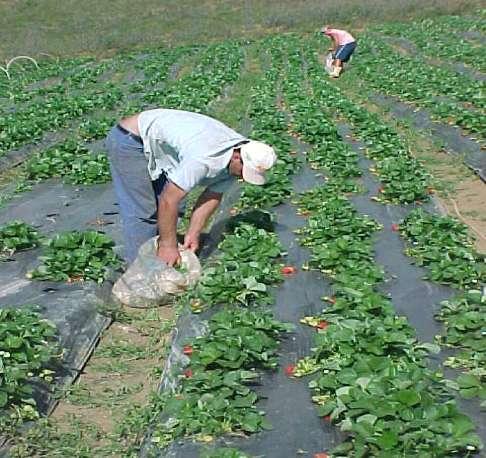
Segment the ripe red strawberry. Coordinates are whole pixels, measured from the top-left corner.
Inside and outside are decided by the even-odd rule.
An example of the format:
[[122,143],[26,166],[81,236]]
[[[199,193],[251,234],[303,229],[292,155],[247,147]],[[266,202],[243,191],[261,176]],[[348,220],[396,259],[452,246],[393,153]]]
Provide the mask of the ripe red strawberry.
[[392,224],[391,226],[391,230],[395,232],[399,231],[399,225],[397,224]]
[[331,416],[329,415],[327,415],[323,417],[324,420],[328,422],[332,421],[331,420]]
[[295,267],[291,266],[285,266],[281,268],[281,273],[284,275],[289,275],[294,274],[297,270]]
[[329,458],[329,455],[327,453],[323,452],[319,453],[314,454],[314,458]]
[[188,356],[192,355],[193,351],[193,349],[191,345],[187,345],[183,347],[183,354],[187,355]]
[[294,375],[293,374],[295,370],[295,365],[287,365],[284,370],[285,374],[290,377]]
[[191,369],[187,369],[184,373],[184,376],[187,378],[191,378],[193,375],[193,371]]
[[329,325],[329,323],[327,321],[323,320],[319,322],[316,327],[319,329],[326,329]]

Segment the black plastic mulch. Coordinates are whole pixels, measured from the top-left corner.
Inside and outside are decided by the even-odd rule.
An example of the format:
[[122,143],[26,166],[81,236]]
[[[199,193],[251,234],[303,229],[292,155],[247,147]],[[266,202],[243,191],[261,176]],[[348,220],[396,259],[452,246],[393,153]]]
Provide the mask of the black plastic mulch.
[[[63,350],[62,359],[56,366],[56,375],[55,386],[59,388],[74,381],[81,371],[92,352],[102,332],[111,322],[110,318],[100,313],[100,307],[109,300],[111,284],[108,280],[102,287],[92,282],[67,283],[30,280],[25,275],[37,265],[37,258],[42,252],[41,247],[31,250],[17,253],[8,261],[0,262],[0,308],[13,307],[21,307],[26,304],[37,306],[41,315],[50,320],[56,325],[60,344]],[[51,236],[55,233],[71,230],[99,230],[105,232],[117,242],[121,242],[118,211],[111,183],[86,187],[74,187],[60,183],[56,180],[51,180],[35,185],[32,191],[27,192],[13,200],[0,211],[0,225],[15,219],[19,219],[33,225],[45,236]],[[34,394],[42,414],[49,414],[55,407],[57,400],[46,386],[37,383],[34,387]]]
[[430,132],[431,136],[443,145],[445,151],[450,154],[462,158],[466,166],[473,170],[486,184],[486,153],[480,144],[474,138],[474,134],[467,138],[460,128],[433,121],[427,110],[414,107],[398,101],[397,98],[376,94],[372,98],[373,101],[387,108],[396,117],[404,119],[411,120],[413,126],[423,131]]

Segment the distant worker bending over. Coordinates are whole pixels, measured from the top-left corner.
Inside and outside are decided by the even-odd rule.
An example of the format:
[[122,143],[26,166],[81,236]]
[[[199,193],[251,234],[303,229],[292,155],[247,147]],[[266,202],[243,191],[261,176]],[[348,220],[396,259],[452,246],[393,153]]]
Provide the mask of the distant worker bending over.
[[355,49],[357,44],[355,39],[348,31],[332,28],[328,25],[321,29],[321,32],[325,35],[329,36],[332,40],[333,44],[329,49],[333,54],[334,61],[333,62],[333,70],[330,75],[331,76],[337,78],[342,73],[344,62],[348,62]]
[[158,256],[170,266],[178,264],[180,259],[176,233],[179,205],[189,191],[199,184],[205,187],[194,208],[184,242],[184,248],[196,251],[199,247],[199,236],[209,218],[219,205],[224,192],[236,177],[241,177],[247,182],[258,185],[265,184],[265,172],[274,165],[276,158],[273,148],[261,142],[249,140],[221,122],[202,114],[170,109],[157,109],[147,111],[122,119],[110,132],[106,141],[112,177],[122,219],[126,258],[131,263],[136,257],[139,247],[146,241],[158,234]]

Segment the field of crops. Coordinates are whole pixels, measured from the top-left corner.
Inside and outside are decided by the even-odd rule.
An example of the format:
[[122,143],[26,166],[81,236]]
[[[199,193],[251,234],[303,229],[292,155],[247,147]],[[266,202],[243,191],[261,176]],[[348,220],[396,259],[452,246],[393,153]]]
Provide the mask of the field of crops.
[[[0,446],[11,457],[52,456],[163,456],[220,458],[265,457],[418,457],[479,456],[486,434],[486,351],[485,178],[485,17],[480,11],[476,16],[448,16],[412,23],[389,23],[359,33],[357,53],[339,81],[329,78],[322,67],[327,41],[316,33],[274,35],[261,39],[125,52],[103,60],[92,58],[17,60],[0,77]],[[242,184],[229,193],[209,232],[215,249],[203,250],[204,273],[198,285],[178,299],[170,311],[150,310],[134,314],[110,304],[107,292],[123,268],[121,229],[103,139],[119,117],[155,107],[185,109],[215,116],[250,137],[274,145],[279,158],[263,188]],[[438,128],[423,131],[390,110],[390,104],[409,108]],[[460,206],[475,189],[468,213],[445,214],[448,199]],[[472,184],[462,194],[458,182]]]

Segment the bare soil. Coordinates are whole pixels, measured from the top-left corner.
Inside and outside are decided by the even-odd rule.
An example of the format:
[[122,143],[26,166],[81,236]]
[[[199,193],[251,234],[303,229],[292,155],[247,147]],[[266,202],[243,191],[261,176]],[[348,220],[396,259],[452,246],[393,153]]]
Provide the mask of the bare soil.
[[[163,322],[172,318],[174,312],[170,308],[162,307],[154,311],[126,309],[126,314],[134,321],[130,323],[114,322],[102,336],[97,348],[70,392],[58,405],[50,418],[63,430],[69,431],[71,418],[96,425],[103,437],[112,433],[128,408],[134,405],[143,405],[149,394],[157,389],[158,381],[155,370],[162,367],[163,363],[164,346],[171,334],[160,332]],[[146,350],[118,355],[107,354],[120,342],[123,348],[143,349]]]

